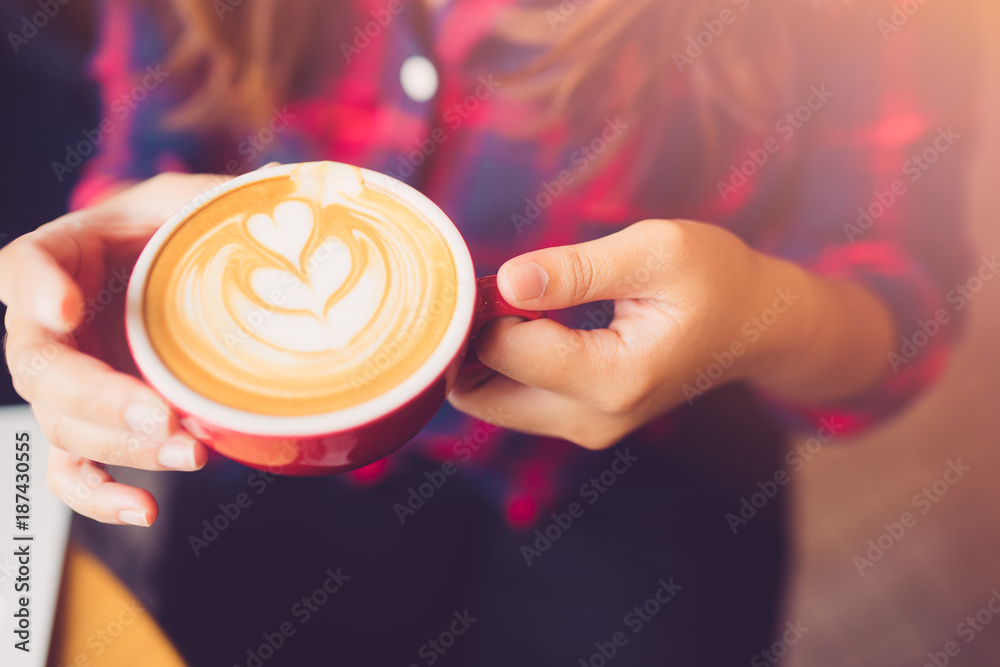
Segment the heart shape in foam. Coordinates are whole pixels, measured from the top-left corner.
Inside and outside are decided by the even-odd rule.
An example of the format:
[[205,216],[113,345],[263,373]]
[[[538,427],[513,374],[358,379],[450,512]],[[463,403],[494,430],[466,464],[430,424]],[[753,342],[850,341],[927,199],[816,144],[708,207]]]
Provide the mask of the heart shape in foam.
[[306,202],[295,200],[280,202],[275,208],[273,217],[265,214],[256,214],[250,217],[246,224],[247,230],[252,237],[265,248],[285,257],[298,271],[303,269],[302,258],[303,252],[312,234],[315,222],[315,217],[312,207]]
[[250,284],[257,296],[266,301],[273,301],[283,309],[311,311],[320,318],[324,318],[328,300],[344,284],[352,269],[352,260],[349,248],[337,237],[329,237],[317,248],[305,265],[306,281],[301,280],[299,276],[284,269],[272,268],[257,268],[250,276]]

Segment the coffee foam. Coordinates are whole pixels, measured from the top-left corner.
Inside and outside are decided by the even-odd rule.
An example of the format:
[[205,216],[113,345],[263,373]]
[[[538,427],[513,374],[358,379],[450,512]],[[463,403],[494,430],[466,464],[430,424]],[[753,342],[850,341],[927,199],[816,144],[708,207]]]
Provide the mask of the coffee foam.
[[253,182],[226,193],[196,211],[171,233],[155,258],[146,283],[143,314],[152,347],[172,374],[193,390],[224,405],[259,414],[289,416],[320,414],[355,406],[398,385],[424,363],[444,336],[455,308],[457,272],[448,244],[434,226],[387,191],[366,183],[359,169],[330,163],[298,165],[290,174]]

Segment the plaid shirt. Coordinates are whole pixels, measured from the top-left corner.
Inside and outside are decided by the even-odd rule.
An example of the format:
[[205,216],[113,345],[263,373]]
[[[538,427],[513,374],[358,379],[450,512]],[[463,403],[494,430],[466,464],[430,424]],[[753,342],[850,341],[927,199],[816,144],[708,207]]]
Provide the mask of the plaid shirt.
[[[876,3],[836,19],[806,16],[795,32],[801,58],[788,85],[794,105],[776,114],[772,126],[756,132],[722,119],[720,134],[729,158],[709,161],[685,73],[678,73],[663,119],[638,129],[612,117],[588,140],[568,140],[574,127],[555,128],[533,137],[517,131],[538,117],[536,106],[507,94],[494,76],[526,61],[533,54],[494,39],[490,33],[507,0],[451,0],[429,14],[429,21],[416,20],[416,0],[355,2],[354,15],[340,14],[329,44],[330,73],[277,109],[270,123],[236,143],[207,133],[167,131],[161,127],[162,113],[178,100],[177,85],[163,69],[169,41],[146,3],[107,0],[93,73],[102,86],[109,128],[74,197],[74,207],[83,206],[116,180],[146,178],[164,170],[241,173],[271,161],[339,160],[391,174],[423,191],[450,216],[467,240],[480,275],[492,273],[509,257],[534,249],[595,239],[644,218],[686,218],[723,225],[762,251],[789,258],[822,274],[855,279],[881,296],[892,310],[899,339],[894,374],[880,388],[823,413],[775,405],[777,410],[807,428],[834,413],[853,432],[899,410],[940,372],[962,308],[958,283],[974,274],[962,266],[961,220],[963,169],[972,146],[968,88],[918,77],[930,64],[915,27],[883,35],[876,20],[889,16],[889,4]],[[503,509],[511,523],[525,528],[557,501],[592,454],[561,441],[526,436],[471,419],[446,406],[416,441],[388,459],[353,474],[354,481],[373,484],[385,470],[415,456],[452,461]],[[439,84],[430,100],[409,96],[401,83],[401,68],[414,55],[432,60]],[[570,326],[602,326],[612,311],[600,304],[552,315]],[[628,442],[660,446],[671,437],[669,414],[633,435]],[[928,322],[943,317],[949,320],[935,329]],[[752,344],[755,324],[743,329]]]

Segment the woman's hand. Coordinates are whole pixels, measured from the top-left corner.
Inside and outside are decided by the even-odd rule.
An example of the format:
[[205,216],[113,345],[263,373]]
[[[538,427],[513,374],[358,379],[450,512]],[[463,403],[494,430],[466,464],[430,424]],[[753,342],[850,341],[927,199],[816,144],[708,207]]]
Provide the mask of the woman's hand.
[[893,337],[891,322],[882,303],[857,284],[822,279],[792,264],[756,252],[731,233],[717,226],[687,221],[648,220],[596,241],[535,251],[510,260],[499,270],[498,283],[504,298],[521,309],[554,310],[601,300],[614,300],[614,315],[595,307],[577,328],[568,328],[549,319],[525,322],[505,317],[484,330],[475,341],[478,359],[497,372],[488,379],[461,377],[449,399],[458,410],[486,419],[504,414],[504,427],[524,432],[563,438],[590,449],[605,448],[672,408],[726,381],[749,380],[790,401],[820,402],[842,398],[872,385],[885,374]]
[[195,470],[205,465],[206,448],[184,431],[156,393],[136,376],[125,340],[123,313],[126,282],[136,259],[150,236],[181,206],[226,179],[217,176],[164,174],[120,192],[91,208],[71,213],[15,240],[0,251],[0,300],[7,304],[5,355],[17,392],[28,401],[51,446],[47,479],[51,490],[73,509],[101,522],[149,526],[157,516],[157,503],[147,491],[115,482],[99,463],[154,470]]

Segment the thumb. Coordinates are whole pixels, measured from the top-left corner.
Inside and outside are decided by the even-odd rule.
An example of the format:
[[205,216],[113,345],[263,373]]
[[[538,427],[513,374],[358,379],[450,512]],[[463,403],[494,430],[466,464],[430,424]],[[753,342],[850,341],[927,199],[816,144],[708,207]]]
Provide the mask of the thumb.
[[621,298],[640,298],[654,296],[657,291],[656,275],[665,264],[666,241],[659,224],[669,225],[668,221],[644,221],[602,238],[579,244],[555,247],[531,252],[507,261],[498,272],[497,284],[504,299],[514,306],[534,310],[553,310],[596,301]]

